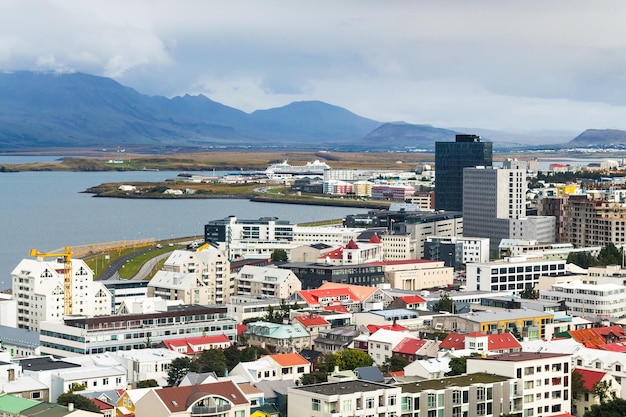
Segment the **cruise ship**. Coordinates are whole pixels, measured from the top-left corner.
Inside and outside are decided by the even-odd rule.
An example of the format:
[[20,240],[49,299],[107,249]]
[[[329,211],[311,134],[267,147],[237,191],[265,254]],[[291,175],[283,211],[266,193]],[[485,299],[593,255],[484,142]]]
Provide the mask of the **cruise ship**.
[[296,176],[323,176],[325,170],[332,169],[326,163],[316,160],[313,162],[307,162],[306,165],[296,166],[289,165],[287,161],[270,165],[265,171],[265,174],[271,179],[276,178]]

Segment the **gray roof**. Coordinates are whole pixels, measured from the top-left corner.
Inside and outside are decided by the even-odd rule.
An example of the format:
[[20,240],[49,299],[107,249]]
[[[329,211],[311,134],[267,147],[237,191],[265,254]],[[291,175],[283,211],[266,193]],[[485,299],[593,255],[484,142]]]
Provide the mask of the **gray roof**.
[[350,394],[360,392],[366,392],[384,389],[394,388],[394,386],[390,385],[360,380],[349,380],[351,381],[346,381],[326,383],[303,386],[296,388],[299,390],[321,394],[326,396],[335,395],[340,392],[343,394]]
[[40,346],[39,336],[40,336],[38,332],[29,330],[0,325],[0,341],[4,344],[31,349],[35,349]]
[[17,362],[22,366],[23,371],[42,371],[59,369],[76,368],[82,367],[78,364],[77,364],[54,359],[48,356],[43,357],[34,357],[21,359]]
[[358,379],[373,382],[378,382],[382,383],[385,379],[383,374],[378,367],[374,366],[355,368],[354,372]]
[[279,380],[277,381],[263,380],[256,383],[254,386],[264,392],[264,397],[266,401],[269,399],[273,399],[277,397],[277,394],[283,395],[283,396],[287,394],[287,388],[296,386],[296,382],[293,380]]

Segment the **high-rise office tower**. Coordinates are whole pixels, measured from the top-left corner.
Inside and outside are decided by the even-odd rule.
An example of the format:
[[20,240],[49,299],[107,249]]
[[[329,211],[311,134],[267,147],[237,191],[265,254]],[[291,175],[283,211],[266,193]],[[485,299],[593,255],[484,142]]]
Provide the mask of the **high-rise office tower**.
[[480,137],[476,135],[458,134],[454,142],[436,142],[435,165],[436,174],[435,185],[435,210],[463,211],[463,169],[467,167],[486,166],[492,166],[493,143],[489,142],[481,142]]

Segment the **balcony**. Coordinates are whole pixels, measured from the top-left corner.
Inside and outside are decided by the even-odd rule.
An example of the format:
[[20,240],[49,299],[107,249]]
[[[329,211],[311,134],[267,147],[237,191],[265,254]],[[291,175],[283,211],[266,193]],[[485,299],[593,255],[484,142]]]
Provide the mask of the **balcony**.
[[192,407],[191,412],[191,416],[196,417],[208,416],[229,411],[231,409],[231,405],[225,405],[221,406],[196,406]]

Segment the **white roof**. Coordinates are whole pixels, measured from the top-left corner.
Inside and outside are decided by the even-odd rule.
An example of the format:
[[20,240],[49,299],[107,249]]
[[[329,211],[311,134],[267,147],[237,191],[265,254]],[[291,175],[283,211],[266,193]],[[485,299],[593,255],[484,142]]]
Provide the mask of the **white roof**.
[[109,377],[121,375],[126,375],[126,370],[117,366],[115,367],[89,367],[71,368],[54,370],[56,374],[63,377],[66,380],[90,379],[92,378]]
[[558,339],[547,341],[540,340],[520,341],[523,352],[541,352],[556,353],[571,354],[578,351],[583,348],[582,344],[571,338],[565,339]]
[[407,332],[394,331],[383,329],[379,329],[374,333],[370,335],[368,340],[369,342],[390,343],[393,348],[404,339],[407,338],[418,339],[417,337]]
[[35,378],[31,376],[24,376],[17,378],[11,382],[5,382],[0,385],[0,391],[11,394],[16,393],[27,391],[41,390],[45,390],[49,389],[49,387]]
[[148,284],[149,287],[157,287],[178,290],[184,290],[198,286],[196,277],[197,277],[195,273],[186,273],[174,272],[159,270],[150,281]]

